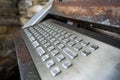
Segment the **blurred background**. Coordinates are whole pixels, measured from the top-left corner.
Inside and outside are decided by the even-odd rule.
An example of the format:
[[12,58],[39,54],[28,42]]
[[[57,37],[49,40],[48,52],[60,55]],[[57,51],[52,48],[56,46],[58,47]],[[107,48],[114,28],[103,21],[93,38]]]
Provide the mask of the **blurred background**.
[[0,0],[0,80],[20,80],[19,73],[18,65],[17,64],[16,53],[14,43],[14,33],[18,31],[34,14],[39,11],[42,7],[48,0]]

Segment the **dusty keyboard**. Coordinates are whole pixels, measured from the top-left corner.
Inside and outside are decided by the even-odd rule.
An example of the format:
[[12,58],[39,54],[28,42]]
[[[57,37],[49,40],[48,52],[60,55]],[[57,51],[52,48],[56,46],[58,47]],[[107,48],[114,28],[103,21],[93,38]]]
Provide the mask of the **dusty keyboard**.
[[[24,29],[24,31],[28,39],[30,45],[28,46],[31,46],[35,49],[33,49],[37,55],[41,60],[42,62],[42,66],[39,65],[39,67],[44,67],[45,71],[47,70],[48,71],[47,74],[52,77],[56,77],[63,74],[67,71],[68,73],[70,69],[74,69],[73,68],[71,68],[76,66],[76,63],[79,64],[78,62],[75,63],[73,62],[77,60],[77,62],[82,55],[82,59],[85,58],[89,57],[98,53],[94,53],[100,50],[99,49],[101,48],[101,45],[97,44],[96,40],[92,40],[87,37],[76,32],[68,29],[67,28],[63,28],[62,26],[49,21],[45,21],[43,22],[38,24],[32,27],[31,27]],[[39,64],[39,60],[37,58],[37,64]],[[30,54],[34,56],[34,54],[32,53]],[[41,73],[40,71],[39,73]]]

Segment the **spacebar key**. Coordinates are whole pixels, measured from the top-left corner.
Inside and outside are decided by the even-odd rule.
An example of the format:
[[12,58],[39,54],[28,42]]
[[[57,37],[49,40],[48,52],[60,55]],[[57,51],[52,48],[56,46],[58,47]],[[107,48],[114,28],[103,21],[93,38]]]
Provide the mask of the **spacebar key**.
[[68,48],[64,48],[63,51],[63,52],[71,58],[73,59],[78,56],[77,53],[73,52],[72,50]]
[[45,51],[41,46],[36,49],[36,50],[41,57],[44,53],[45,55]]

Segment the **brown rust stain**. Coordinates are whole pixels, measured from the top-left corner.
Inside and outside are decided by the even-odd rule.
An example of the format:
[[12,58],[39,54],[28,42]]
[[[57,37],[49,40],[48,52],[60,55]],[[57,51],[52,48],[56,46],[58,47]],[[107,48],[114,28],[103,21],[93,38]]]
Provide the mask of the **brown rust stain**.
[[[88,16],[94,19],[94,18],[98,20],[102,20],[100,19],[104,17],[103,16],[105,17],[103,18],[107,18],[110,19],[113,24],[116,23],[114,24],[118,23],[119,25],[120,21],[120,0],[68,0],[70,1],[66,0],[65,0],[61,2],[59,0],[55,0],[55,7],[58,11],[63,13],[64,15],[69,16],[75,16],[75,15],[84,17]],[[99,17],[101,16],[101,18]]]
[[106,1],[110,1],[110,0],[83,0],[85,1],[81,0],[70,0],[66,2],[60,2],[57,0],[55,1],[56,7],[58,10],[58,11],[62,12],[66,15],[74,15],[89,16],[94,16],[102,14],[106,14],[107,12],[107,14],[118,15],[120,16],[120,0],[111,0],[111,2],[112,3]]

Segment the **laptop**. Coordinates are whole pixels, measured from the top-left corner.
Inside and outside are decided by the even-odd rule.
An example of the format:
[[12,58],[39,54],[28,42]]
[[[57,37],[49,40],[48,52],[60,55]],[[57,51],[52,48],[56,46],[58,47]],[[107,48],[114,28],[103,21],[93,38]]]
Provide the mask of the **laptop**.
[[[57,12],[55,9],[54,0],[49,0],[49,2],[45,5],[41,11],[40,11],[34,16],[23,26],[21,30],[22,36],[29,52],[39,76],[41,80],[120,80],[120,45],[119,40],[108,38],[105,36],[98,33],[92,32],[94,27],[99,26],[102,28],[108,26],[109,24],[107,25],[102,23],[100,24],[96,24],[100,22],[93,22],[89,20],[84,17],[80,17],[80,19],[76,18],[72,18],[68,16],[64,15],[63,17],[63,13]],[[119,28],[115,26],[111,28],[114,30],[108,29],[114,32],[120,29]],[[90,27],[85,27],[86,26],[88,26],[88,23]],[[85,28],[83,28],[79,26],[83,26]],[[64,1],[67,2],[67,1],[68,0]],[[89,30],[92,29],[92,31]],[[116,32],[119,33],[119,32],[120,31]]]

